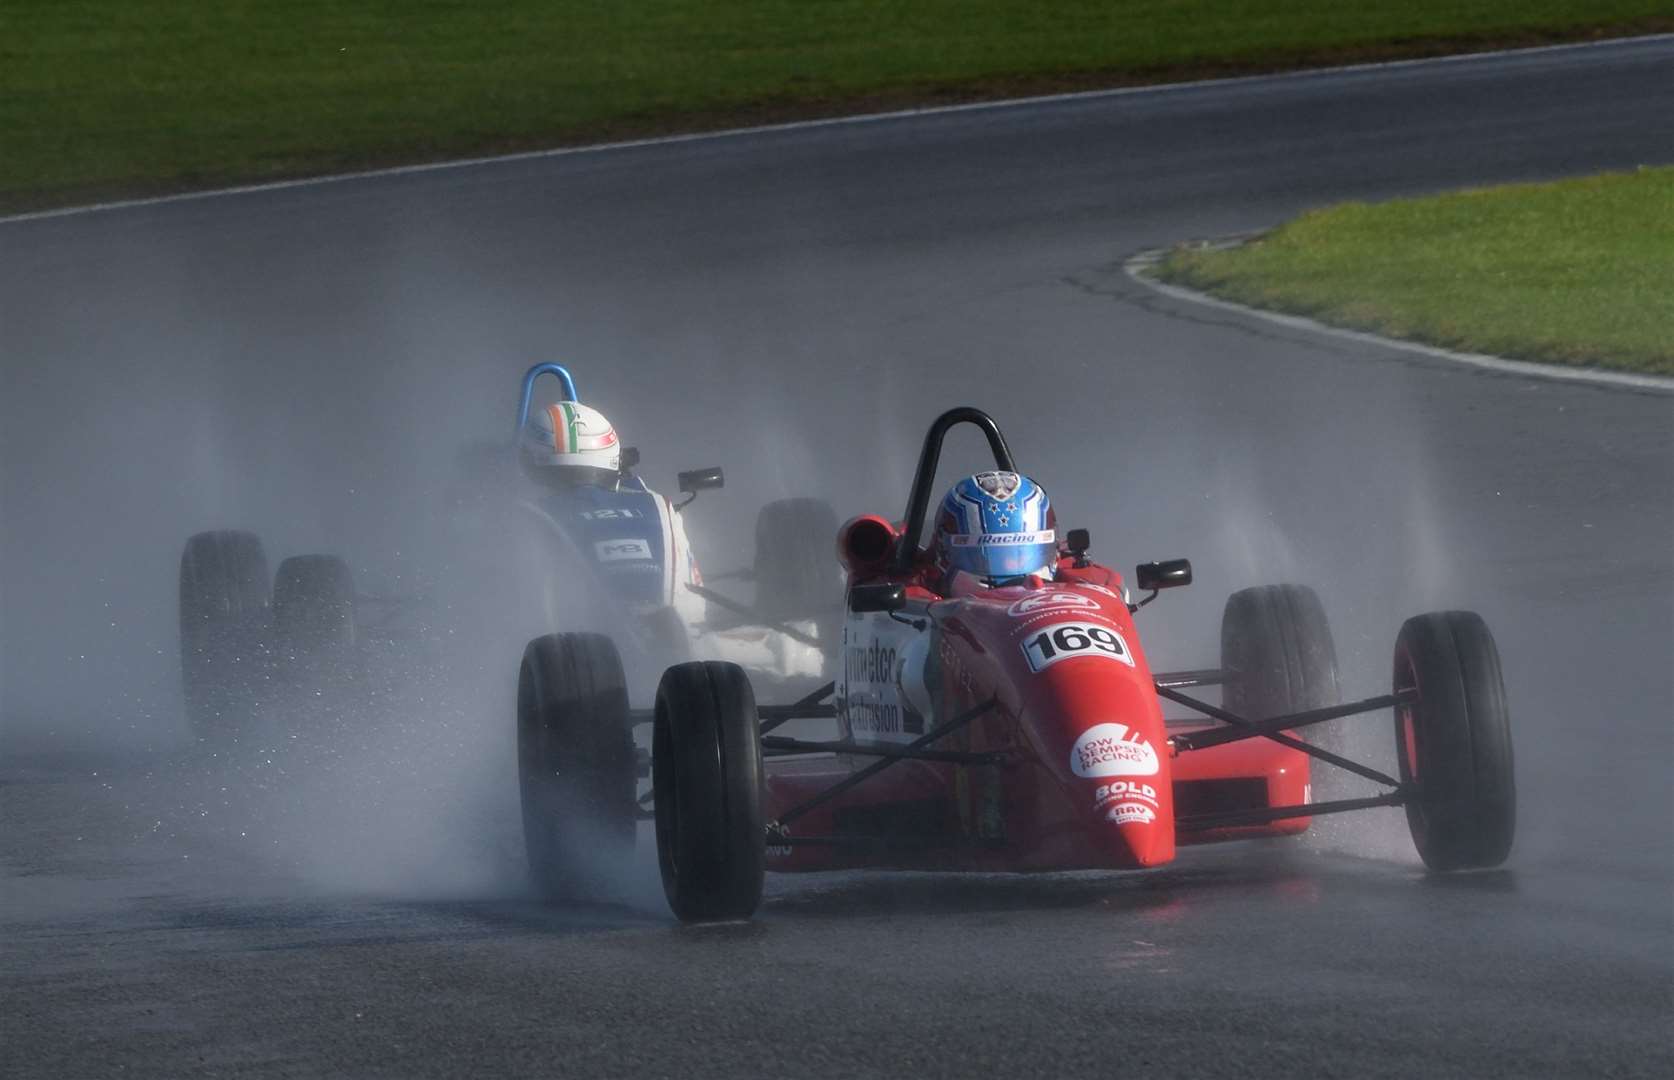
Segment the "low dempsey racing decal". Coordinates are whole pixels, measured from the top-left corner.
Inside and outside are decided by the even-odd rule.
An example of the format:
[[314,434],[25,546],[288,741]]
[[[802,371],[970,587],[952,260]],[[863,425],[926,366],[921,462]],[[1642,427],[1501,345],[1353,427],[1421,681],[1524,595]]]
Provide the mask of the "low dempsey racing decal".
[[1141,734],[1120,723],[1101,723],[1090,728],[1078,737],[1070,752],[1070,767],[1075,776],[1086,778],[1155,775],[1159,770],[1159,761],[1155,750]]
[[1059,661],[1082,656],[1123,662],[1132,668],[1136,663],[1121,634],[1113,627],[1080,621],[1047,624],[1023,641],[1021,647],[1031,670],[1037,674]]

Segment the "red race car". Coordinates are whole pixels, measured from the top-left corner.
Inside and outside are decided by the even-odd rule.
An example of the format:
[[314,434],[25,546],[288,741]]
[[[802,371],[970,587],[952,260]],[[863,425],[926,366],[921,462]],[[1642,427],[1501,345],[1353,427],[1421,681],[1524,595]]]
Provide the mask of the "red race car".
[[[1303,833],[1314,816],[1381,806],[1405,806],[1416,850],[1429,868],[1444,871],[1498,865],[1513,844],[1515,802],[1509,721],[1497,650],[1482,618],[1461,610],[1415,616],[1396,635],[1392,692],[1346,703],[1339,699],[1334,650],[1320,603],[1312,590],[1290,584],[1244,589],[1227,600],[1218,668],[1159,674],[1148,663],[1132,617],[1162,589],[1191,583],[1186,560],[1140,565],[1135,582],[1148,596],[1133,605],[1119,574],[1090,560],[1085,530],[1070,530],[1051,575],[947,595],[921,542],[945,433],[962,422],[983,432],[998,470],[1016,472],[999,426],[979,409],[957,408],[940,415],[927,433],[903,524],[867,514],[848,521],[835,540],[849,579],[843,655],[834,681],[791,705],[758,705],[746,673],[734,663],[690,662],[667,669],[650,710],[630,710],[614,645],[597,634],[552,634],[530,642],[521,664],[518,700],[519,759],[526,847],[534,879],[552,896],[585,894],[605,854],[631,854],[638,820],[654,816],[661,876],[672,911],[686,921],[748,918],[760,902],[764,873],[859,868],[1007,871],[1150,868],[1169,863],[1182,845]],[[1398,777],[1349,760],[1315,734],[1329,720],[1390,709],[1394,711]],[[1353,773],[1388,789],[1370,797],[1314,801],[1311,775],[1316,762]],[[834,738],[814,739],[774,734],[790,721],[835,720]],[[631,739],[635,723],[652,724],[649,763]],[[1220,686],[1218,707],[1185,692],[1201,686]],[[1164,719],[1164,699],[1198,715]],[[648,763],[652,790],[635,797]]]

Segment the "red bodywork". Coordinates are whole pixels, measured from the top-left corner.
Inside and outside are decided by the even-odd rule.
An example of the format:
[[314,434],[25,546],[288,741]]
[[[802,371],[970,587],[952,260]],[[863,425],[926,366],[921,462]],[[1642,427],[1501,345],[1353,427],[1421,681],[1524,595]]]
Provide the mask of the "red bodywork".
[[[860,544],[852,521],[844,530],[851,584],[896,580],[908,586],[909,607],[897,617],[851,615],[845,635],[845,671],[837,683],[837,723],[844,738],[901,743],[991,702],[976,718],[933,744],[934,750],[1005,755],[999,765],[900,760],[791,822],[782,831],[791,838],[830,838],[816,845],[768,843],[768,869],[785,872],[860,867],[1025,871],[1154,867],[1172,860],[1179,845],[1303,832],[1310,819],[1294,818],[1263,825],[1193,831],[1180,823],[1193,815],[1309,802],[1309,756],[1261,738],[1173,756],[1162,707],[1118,574],[1106,568],[1062,559],[1055,580],[944,596],[930,588],[935,575],[923,569],[908,580],[885,573],[880,559],[853,557],[877,549],[875,534]],[[764,815],[771,823],[877,758],[839,753],[768,761]],[[895,529],[879,518],[861,518],[862,530]],[[1200,728],[1212,722],[1192,719],[1172,729]]]

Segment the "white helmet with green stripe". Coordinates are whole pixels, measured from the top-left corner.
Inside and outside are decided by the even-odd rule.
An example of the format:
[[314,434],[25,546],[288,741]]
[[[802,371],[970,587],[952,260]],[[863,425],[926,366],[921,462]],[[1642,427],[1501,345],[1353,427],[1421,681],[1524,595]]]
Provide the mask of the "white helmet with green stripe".
[[[532,410],[520,437],[521,449],[525,462],[531,466],[595,471],[612,479],[619,473],[621,456],[619,439],[610,422],[597,410],[577,402],[564,401]],[[583,482],[597,482],[607,477],[577,473],[576,480]]]

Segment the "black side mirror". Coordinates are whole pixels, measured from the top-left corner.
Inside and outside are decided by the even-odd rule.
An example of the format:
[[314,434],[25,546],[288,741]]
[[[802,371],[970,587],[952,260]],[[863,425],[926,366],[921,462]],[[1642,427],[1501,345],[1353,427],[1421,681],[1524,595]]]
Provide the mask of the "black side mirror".
[[722,467],[714,466],[679,473],[677,478],[678,488],[681,492],[695,496],[699,492],[703,490],[718,489],[724,487],[724,476]]
[[1139,564],[1136,568],[1136,584],[1141,591],[1155,592],[1162,589],[1191,585],[1193,578],[1191,565],[1188,559],[1177,559],[1168,561]]
[[884,583],[853,586],[849,591],[848,601],[850,610],[857,613],[896,612],[906,605],[906,591],[904,585],[897,583]]
[[1069,530],[1065,542],[1066,549],[1073,558],[1073,565],[1079,568],[1089,565],[1088,552],[1090,548],[1090,532],[1083,528]]
[[620,455],[619,471],[626,473],[640,464],[641,454],[637,447],[626,447],[621,450]]

